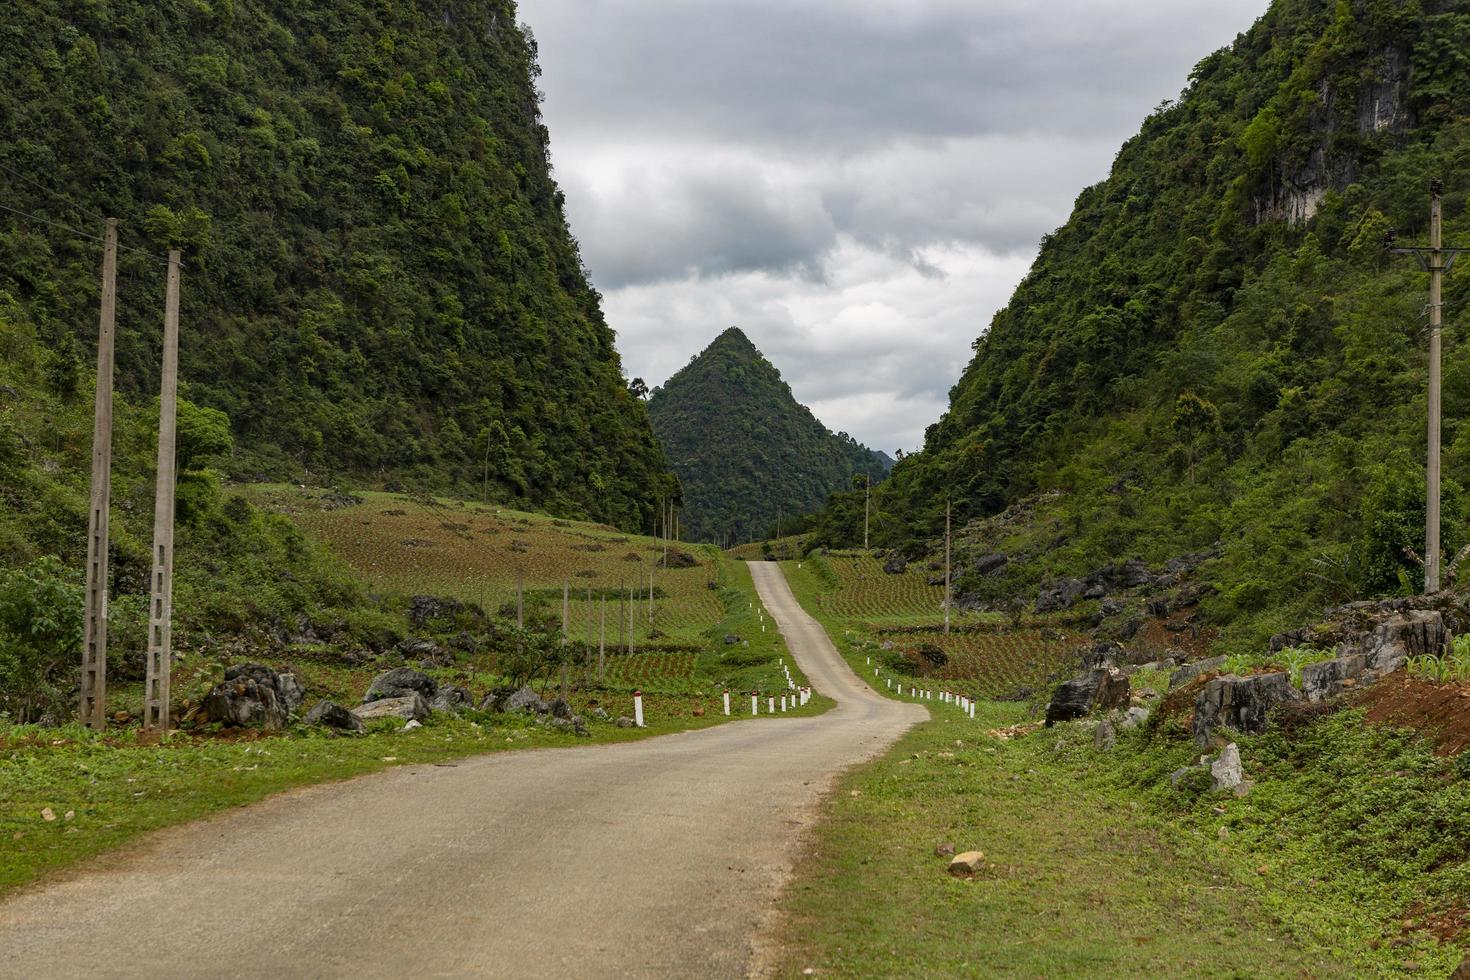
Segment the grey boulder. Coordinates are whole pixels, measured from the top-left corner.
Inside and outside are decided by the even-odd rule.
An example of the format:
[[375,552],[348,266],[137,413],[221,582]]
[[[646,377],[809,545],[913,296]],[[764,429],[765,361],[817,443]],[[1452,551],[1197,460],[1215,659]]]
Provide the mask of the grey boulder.
[[434,699],[438,692],[437,683],[426,674],[419,670],[407,667],[399,667],[380,674],[375,678],[363,697],[364,703],[385,699],[393,699],[402,698],[415,693],[430,701]]
[[465,688],[453,685],[445,685],[439,687],[436,693],[430,701],[430,707],[432,711],[451,712],[456,713],[470,709],[473,704],[472,695]]
[[501,709],[507,713],[523,713],[546,714],[550,712],[550,706],[529,686],[524,686],[505,699]]
[[240,727],[259,727],[269,731],[284,728],[293,710],[300,705],[304,695],[304,688],[293,674],[280,674],[267,666],[256,664],[233,665],[225,671],[225,680],[214,687],[204,699],[204,713],[209,721]]
[[1207,745],[1215,729],[1223,727],[1242,733],[1260,733],[1266,729],[1269,713],[1280,705],[1300,700],[1302,696],[1291,684],[1288,674],[1283,672],[1244,677],[1228,676],[1215,678],[1207,683],[1196,699],[1193,728],[1196,743],[1202,747]]
[[379,699],[353,708],[352,713],[361,721],[367,721],[383,718],[392,718],[422,722],[428,718],[431,710],[429,704],[422,696],[415,692],[403,697]]
[[329,700],[324,700],[317,703],[307,714],[304,719],[306,724],[361,733],[366,729],[360,718],[347,709]]

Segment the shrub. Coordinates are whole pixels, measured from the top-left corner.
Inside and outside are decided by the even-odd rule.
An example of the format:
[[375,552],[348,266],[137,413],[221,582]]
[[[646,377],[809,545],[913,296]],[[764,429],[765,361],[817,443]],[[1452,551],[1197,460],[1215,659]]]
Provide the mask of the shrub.
[[56,556],[45,556],[26,565],[0,571],[0,708],[9,712],[21,723],[31,722],[49,710],[60,709],[70,693],[70,671],[78,661],[83,635],[84,588],[80,573],[67,569]]

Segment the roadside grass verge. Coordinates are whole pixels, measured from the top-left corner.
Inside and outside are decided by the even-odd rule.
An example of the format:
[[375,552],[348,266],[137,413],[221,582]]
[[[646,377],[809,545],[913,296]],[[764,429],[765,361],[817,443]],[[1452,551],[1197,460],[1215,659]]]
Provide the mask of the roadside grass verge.
[[[1004,741],[986,732],[1036,720],[1032,706],[981,701],[974,723],[941,708],[882,761],[849,776],[787,898],[784,974],[812,967],[830,975],[1117,976],[1449,976],[1470,946],[1470,762],[1435,754],[1433,741],[1407,729],[1367,723],[1363,709],[1334,705],[1279,724],[1264,736],[1235,736],[1252,789],[1243,799],[1210,792],[1208,771],[1196,768],[1176,788],[1169,776],[1200,759],[1184,720],[1158,715],[1145,728],[1120,732],[1110,752],[1096,749],[1089,720]],[[799,599],[825,625],[853,668],[872,684],[873,628],[887,623],[844,624],[813,601],[831,585],[791,563],[786,569]],[[938,840],[985,851],[1000,869],[972,901],[975,882],[955,883],[923,861]],[[1145,671],[1134,675],[1134,687],[1167,685],[1167,674]],[[865,926],[842,922],[835,909],[854,910]]]
[[[1011,743],[985,737],[983,731],[1021,721],[1016,706],[986,704],[976,722],[941,716],[909,733],[886,757],[843,778],[783,901],[776,975],[863,977],[977,976],[1074,977],[1343,977],[1364,975],[1292,941],[1258,894],[1208,855],[1180,846],[1178,831],[1124,791],[1079,781],[1050,755],[1046,736]],[[970,881],[951,877],[934,847],[943,842],[986,853],[986,868]]]

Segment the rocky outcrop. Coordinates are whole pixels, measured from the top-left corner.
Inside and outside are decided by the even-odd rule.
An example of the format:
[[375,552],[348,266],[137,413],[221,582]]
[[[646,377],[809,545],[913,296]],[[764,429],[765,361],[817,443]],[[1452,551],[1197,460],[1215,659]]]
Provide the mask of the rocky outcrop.
[[324,700],[317,703],[307,714],[304,720],[306,724],[360,733],[366,730],[362,720],[347,709],[329,700]]
[[550,706],[529,686],[524,686],[504,700],[501,710],[507,713],[529,713],[541,715],[550,713]]
[[401,698],[415,693],[421,696],[427,701],[432,701],[438,693],[438,685],[431,677],[419,670],[407,667],[399,667],[376,676],[363,697],[364,703],[391,698]]
[[268,730],[279,730],[285,727],[290,717],[304,700],[304,688],[294,674],[279,673],[266,666],[257,664],[233,665],[226,670],[223,682],[215,686],[204,699],[203,710],[208,721],[239,727],[258,727]]
[[1442,612],[1435,610],[1409,610],[1391,615],[1382,621],[1371,632],[1338,645],[1339,656],[1362,655],[1367,666],[1381,675],[1393,672],[1402,667],[1410,657],[1442,653],[1448,645],[1448,637]]
[[1127,706],[1130,695],[1129,681],[1115,668],[1094,669],[1084,676],[1064,682],[1058,686],[1046,710],[1046,726],[1050,727],[1056,723],[1084,717],[1096,709],[1106,710]]
[[403,697],[379,699],[354,708],[352,712],[360,721],[367,721],[383,718],[394,718],[422,722],[429,717],[431,710],[427,701],[417,691]]
[[1293,687],[1288,674],[1282,672],[1244,677],[1228,676],[1216,678],[1206,683],[1196,700],[1193,724],[1195,742],[1202,747],[1208,745],[1215,730],[1222,727],[1241,733],[1257,734],[1266,730],[1269,713],[1277,706],[1301,699],[1302,695]]
[[430,701],[430,710],[456,713],[468,710],[474,705],[471,693],[465,688],[453,685],[441,685]]
[[419,595],[411,598],[408,612],[410,621],[420,628],[430,621],[442,619],[452,619],[464,610],[464,603],[458,599],[428,595]]
[[1173,690],[1204,674],[1217,671],[1223,667],[1226,657],[1215,657],[1183,665],[1170,676],[1169,689]]

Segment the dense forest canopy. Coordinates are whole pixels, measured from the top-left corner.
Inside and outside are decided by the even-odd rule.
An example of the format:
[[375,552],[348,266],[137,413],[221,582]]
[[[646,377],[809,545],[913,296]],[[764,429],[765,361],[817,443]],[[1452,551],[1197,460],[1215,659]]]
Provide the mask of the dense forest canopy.
[[163,275],[152,255],[177,246],[185,255],[182,373],[186,398],[229,415],[236,449],[221,465],[236,477],[364,481],[480,492],[565,514],[639,528],[651,522],[665,467],[641,402],[629,393],[597,293],[588,283],[548,161],[548,135],[540,116],[535,44],[509,0],[321,0],[26,0],[0,12],[0,203],[36,218],[0,211],[0,296],[8,316],[28,323],[44,347],[81,354],[95,346],[98,247],[48,221],[100,234],[103,214],[120,218],[124,245],[118,339],[119,387],[136,398],[155,390]]
[[[1179,101],[1165,101],[1119,153],[1109,178],[1081,193],[1069,222],[1043,240],[1038,258],[1007,306],[983,329],[943,418],[927,431],[924,451],[900,462],[879,497],[878,535],[886,544],[916,548],[941,529],[947,499],[964,518],[980,519],[1035,499],[1033,519],[985,542],[1012,555],[1003,573],[961,579],[961,594],[984,600],[1032,590],[1045,579],[1085,572],[1131,556],[1157,562],[1186,552],[1219,549],[1204,573],[1216,590],[1206,611],[1243,643],[1336,600],[1419,588],[1423,573],[1405,549],[1423,550],[1426,275],[1413,260],[1386,253],[1385,231],[1421,241],[1427,228],[1430,178],[1445,179],[1448,239],[1470,244],[1470,3],[1427,0],[1278,0],[1247,33],[1199,63]],[[1450,329],[1445,355],[1445,546],[1450,554],[1468,540],[1464,489],[1470,482],[1470,367],[1463,336]],[[861,511],[851,495],[833,499],[817,539],[852,544]],[[1461,316],[1470,286],[1462,268],[1448,279],[1447,323]]]
[[884,478],[890,464],[886,456],[866,449],[845,433],[832,433],[795,399],[780,374],[739,329],[731,327],[651,395],[649,413],[682,487],[682,535],[694,540],[737,542],[767,535],[783,517],[789,520],[817,509],[831,492],[871,479],[875,486]]

